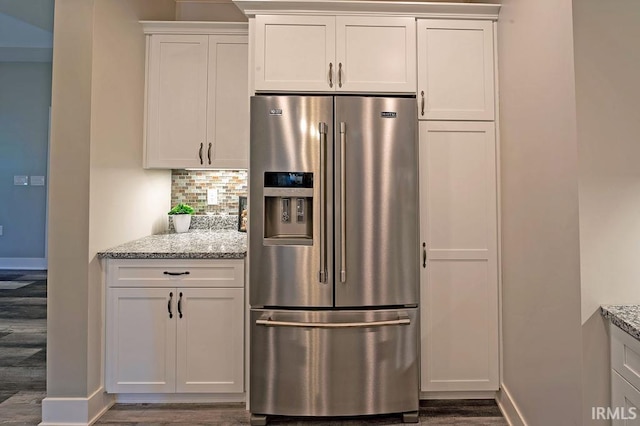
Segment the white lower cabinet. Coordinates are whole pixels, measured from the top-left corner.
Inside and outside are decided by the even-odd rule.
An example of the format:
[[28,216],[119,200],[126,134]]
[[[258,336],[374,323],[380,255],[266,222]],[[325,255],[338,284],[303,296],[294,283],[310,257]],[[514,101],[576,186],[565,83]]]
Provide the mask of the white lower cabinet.
[[[113,260],[109,260],[107,270],[106,347],[105,385],[108,393],[240,393],[244,391],[244,291],[242,277],[243,261]],[[132,277],[136,277],[137,287],[131,285]],[[226,287],[212,287],[218,284]],[[160,267],[163,262],[167,267]]]
[[623,331],[616,326],[610,325],[611,347],[611,407],[604,407],[610,411],[601,414],[612,421],[612,426],[621,426],[640,425],[640,342]]
[[421,262],[421,388],[422,392],[458,391],[495,391],[499,386],[497,219],[496,145],[494,124],[489,122],[427,122],[420,122],[420,219],[422,255]]

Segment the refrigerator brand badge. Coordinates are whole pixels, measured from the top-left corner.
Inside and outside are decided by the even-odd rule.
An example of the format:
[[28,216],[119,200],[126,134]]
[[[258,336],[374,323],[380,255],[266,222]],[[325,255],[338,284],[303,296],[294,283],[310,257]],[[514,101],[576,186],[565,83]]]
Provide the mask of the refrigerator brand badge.
[[269,111],[269,115],[282,116],[282,109],[270,109]]
[[382,112],[381,113],[381,117],[384,118],[397,118],[397,112],[388,112],[384,111]]

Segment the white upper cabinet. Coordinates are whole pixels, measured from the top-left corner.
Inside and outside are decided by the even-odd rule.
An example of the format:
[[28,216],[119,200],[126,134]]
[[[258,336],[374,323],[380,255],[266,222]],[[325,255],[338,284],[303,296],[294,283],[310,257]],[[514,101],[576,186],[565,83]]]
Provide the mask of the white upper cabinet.
[[147,59],[146,130],[145,137],[145,168],[223,168],[246,169],[248,164],[249,95],[248,90],[248,41],[246,24],[225,24],[237,27],[243,25],[244,29],[233,28],[231,32],[225,28],[220,35],[208,27],[201,30],[207,34],[197,34],[199,29],[179,23],[174,26],[166,24],[157,30],[165,32],[157,34],[148,32]]
[[244,169],[248,167],[249,126],[248,56],[247,36],[225,36],[209,36],[209,69],[216,72],[209,72],[207,114],[207,151],[205,161],[207,167],[228,168],[237,168]]
[[321,91],[332,90],[331,74],[335,60],[335,18],[320,16],[276,16],[266,15],[256,17],[255,90],[260,91]]
[[337,40],[336,49],[336,56],[338,79],[337,91],[360,92],[366,91],[383,92],[415,92],[416,70],[416,52],[415,20],[411,18],[344,17],[336,17]]
[[160,34],[151,36],[148,47],[147,112],[146,157],[146,167],[171,168],[199,167],[203,166],[199,160],[199,152],[203,155],[207,138],[207,81],[208,35],[184,35]]
[[437,120],[494,120],[494,63],[493,26],[492,21],[420,19],[417,22],[418,46],[418,114],[420,119]]
[[293,16],[259,15],[255,21],[255,91],[327,92],[340,91],[349,92],[415,92],[415,20],[411,18],[332,16]]

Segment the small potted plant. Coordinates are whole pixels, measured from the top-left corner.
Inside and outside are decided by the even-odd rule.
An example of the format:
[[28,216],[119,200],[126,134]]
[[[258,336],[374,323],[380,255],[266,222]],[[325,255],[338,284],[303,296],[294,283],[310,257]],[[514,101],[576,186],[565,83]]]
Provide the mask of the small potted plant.
[[189,230],[191,220],[191,216],[194,212],[194,209],[190,206],[186,204],[180,203],[171,209],[168,213],[173,219],[174,227],[177,233],[181,233],[186,232]]

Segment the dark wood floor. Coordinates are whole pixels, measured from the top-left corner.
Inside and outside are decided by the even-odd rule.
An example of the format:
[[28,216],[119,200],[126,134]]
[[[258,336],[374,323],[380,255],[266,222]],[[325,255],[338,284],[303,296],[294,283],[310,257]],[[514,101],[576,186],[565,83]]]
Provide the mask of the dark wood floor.
[[[0,271],[0,424],[27,425],[37,425],[41,420],[41,403],[46,391],[46,273],[35,271]],[[130,405],[118,404],[99,419],[96,425],[210,425],[229,426],[249,424],[249,416],[243,404],[134,404]],[[421,401],[419,421],[423,425],[508,425],[493,400],[439,400],[435,401]],[[354,418],[316,419],[281,417],[270,419],[269,425],[314,425],[356,426],[363,425],[402,425],[399,415]]]

